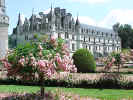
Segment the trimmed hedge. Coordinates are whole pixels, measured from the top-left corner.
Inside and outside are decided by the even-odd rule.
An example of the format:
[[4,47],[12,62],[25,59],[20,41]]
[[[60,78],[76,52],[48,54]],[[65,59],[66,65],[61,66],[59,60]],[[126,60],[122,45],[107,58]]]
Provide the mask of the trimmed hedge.
[[86,73],[91,72],[95,72],[96,70],[96,63],[92,54],[91,55],[91,51],[90,53],[87,49],[80,49],[76,51],[73,55],[74,64],[75,64],[78,70],[78,72]]
[[[84,80],[86,79],[82,80],[72,80],[72,77],[70,77],[66,79],[67,78],[63,79],[48,79],[44,81],[44,86],[56,87],[60,87],[75,88],[93,88],[108,89],[133,89],[133,80],[129,81],[130,80],[125,80],[125,79],[122,75],[116,74],[105,74],[105,75],[100,78],[101,79],[95,80],[86,80],[88,79]],[[40,82],[36,80],[37,81],[24,81],[18,80],[9,79],[5,80],[0,80],[0,85],[23,85],[28,86],[26,85],[31,86],[39,86],[40,84]]]

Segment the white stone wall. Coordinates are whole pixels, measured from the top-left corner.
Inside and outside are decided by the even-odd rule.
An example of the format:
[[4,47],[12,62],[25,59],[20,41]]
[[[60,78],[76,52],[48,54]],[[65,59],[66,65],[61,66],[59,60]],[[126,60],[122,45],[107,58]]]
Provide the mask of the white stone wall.
[[8,47],[8,27],[4,26],[0,26],[0,59],[4,57],[7,53]]

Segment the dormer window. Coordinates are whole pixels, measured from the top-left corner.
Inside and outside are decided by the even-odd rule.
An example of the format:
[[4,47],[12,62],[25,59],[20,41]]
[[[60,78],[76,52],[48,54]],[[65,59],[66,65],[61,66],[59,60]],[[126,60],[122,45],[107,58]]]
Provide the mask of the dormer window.
[[103,33],[102,31],[102,35],[103,37]]
[[106,38],[108,35],[108,33],[106,33]]
[[113,36],[111,32],[111,38]]
[[86,33],[88,33],[89,32],[87,28]]
[[82,31],[83,34],[83,27],[81,31]]

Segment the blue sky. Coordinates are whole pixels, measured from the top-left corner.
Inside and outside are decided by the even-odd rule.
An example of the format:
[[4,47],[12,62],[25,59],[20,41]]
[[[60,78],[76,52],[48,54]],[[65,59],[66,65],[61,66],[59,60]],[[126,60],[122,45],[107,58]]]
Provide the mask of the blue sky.
[[111,28],[114,23],[119,22],[122,24],[131,24],[133,27],[133,8],[132,3],[133,5],[133,0],[6,0],[7,14],[10,18],[9,34],[11,34],[13,29],[13,27],[15,27],[17,23],[19,11],[22,15],[22,18],[31,16],[33,7],[34,9],[34,13],[36,13],[48,10],[50,8],[51,4],[52,3],[55,7],[59,7],[67,9],[67,12],[71,12],[72,13],[74,18],[76,18],[77,14],[79,15],[79,19],[81,23],[82,23],[99,26],[102,27]]

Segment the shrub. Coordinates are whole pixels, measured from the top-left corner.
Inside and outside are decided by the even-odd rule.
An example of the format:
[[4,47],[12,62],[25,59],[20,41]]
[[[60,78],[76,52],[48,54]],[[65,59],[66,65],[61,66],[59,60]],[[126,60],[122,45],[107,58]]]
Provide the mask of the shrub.
[[76,66],[78,70],[78,72],[86,73],[89,72],[95,72],[96,68],[96,63],[92,54],[91,55],[91,51],[90,53],[87,49],[80,49],[76,51],[73,55],[74,63]]
[[28,81],[34,81],[35,79],[39,79],[39,82],[42,83],[41,86],[41,92],[42,96],[44,95],[43,93],[44,89],[43,84],[44,82],[42,81],[46,78],[49,78],[54,74],[61,71],[66,72],[76,72],[77,70],[77,69],[74,64],[73,66],[73,61],[70,56],[68,51],[67,46],[61,38],[56,39],[55,37],[51,36],[50,38],[45,40],[41,40],[31,41],[31,43],[20,45],[8,54],[6,58],[1,60],[0,62],[2,62],[4,66],[7,70],[7,75],[8,77],[17,78]]

